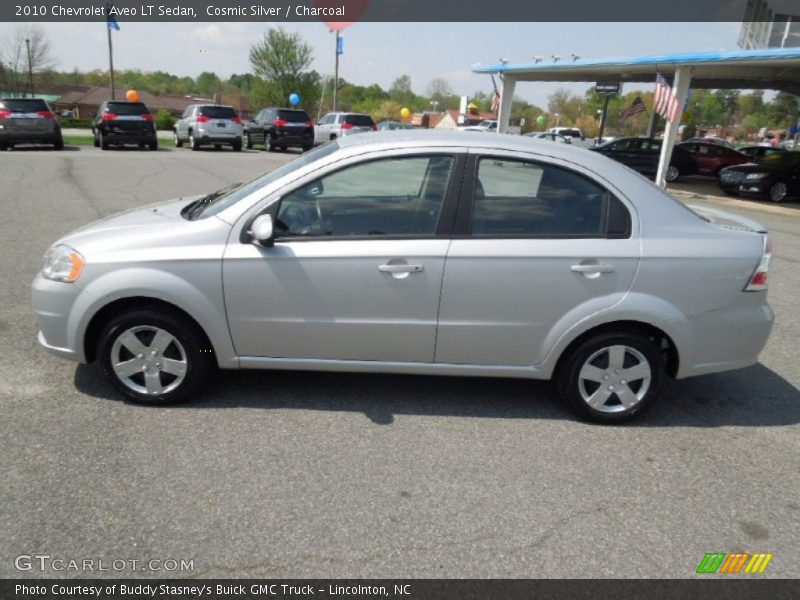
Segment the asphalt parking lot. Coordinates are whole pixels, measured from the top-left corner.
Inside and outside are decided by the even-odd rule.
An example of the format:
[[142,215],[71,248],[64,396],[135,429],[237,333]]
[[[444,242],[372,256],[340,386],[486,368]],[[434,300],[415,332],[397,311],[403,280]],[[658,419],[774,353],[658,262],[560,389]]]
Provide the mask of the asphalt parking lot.
[[[200,400],[174,407],[144,407],[126,403],[92,366],[77,366],[39,350],[29,288],[46,248],[61,235],[94,219],[136,206],[207,191],[250,178],[285,161],[290,155],[257,151],[102,151],[88,147],[59,152],[32,150],[0,153],[4,217],[0,222],[4,267],[0,298],[0,404],[3,424],[0,442],[0,577],[38,576],[13,568],[19,554],[45,554],[66,559],[194,559],[194,571],[179,575],[205,577],[691,577],[706,551],[772,552],[774,557],[763,577],[800,577],[800,380],[796,357],[800,328],[800,211],[796,205],[780,206],[704,197],[715,186],[691,180],[678,185],[685,197],[728,207],[768,225],[776,248],[769,294],[778,319],[760,364],[740,371],[666,383],[661,399],[642,420],[620,428],[579,423],[547,383],[507,380],[288,372],[222,372]],[[89,573],[47,572],[47,576],[84,576]],[[126,571],[93,575],[133,575]]]

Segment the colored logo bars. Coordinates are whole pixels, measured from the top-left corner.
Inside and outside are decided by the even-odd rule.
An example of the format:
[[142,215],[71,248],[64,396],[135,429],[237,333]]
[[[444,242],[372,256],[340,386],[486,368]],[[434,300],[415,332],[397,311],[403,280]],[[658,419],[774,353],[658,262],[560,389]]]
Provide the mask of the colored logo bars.
[[756,574],[764,573],[767,566],[773,557],[773,553],[755,553],[751,554],[746,552],[732,553],[717,552],[715,553],[706,553],[696,571],[699,574],[717,573],[726,574],[737,574],[741,573]]

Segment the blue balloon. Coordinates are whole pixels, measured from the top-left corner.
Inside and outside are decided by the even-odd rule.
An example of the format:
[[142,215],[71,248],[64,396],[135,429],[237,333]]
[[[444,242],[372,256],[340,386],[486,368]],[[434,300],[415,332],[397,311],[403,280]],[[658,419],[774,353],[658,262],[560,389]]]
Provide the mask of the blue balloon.
[[300,100],[300,96],[296,93],[291,93],[289,96],[289,100],[292,105],[295,106],[299,104],[301,99]]

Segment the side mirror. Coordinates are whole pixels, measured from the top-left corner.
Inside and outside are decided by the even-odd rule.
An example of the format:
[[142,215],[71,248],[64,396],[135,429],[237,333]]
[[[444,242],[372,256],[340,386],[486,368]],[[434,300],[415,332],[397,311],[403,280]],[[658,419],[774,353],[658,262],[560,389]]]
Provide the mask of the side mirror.
[[253,240],[263,246],[271,246],[274,242],[274,228],[272,215],[268,214],[263,214],[259,216],[252,222],[250,230]]

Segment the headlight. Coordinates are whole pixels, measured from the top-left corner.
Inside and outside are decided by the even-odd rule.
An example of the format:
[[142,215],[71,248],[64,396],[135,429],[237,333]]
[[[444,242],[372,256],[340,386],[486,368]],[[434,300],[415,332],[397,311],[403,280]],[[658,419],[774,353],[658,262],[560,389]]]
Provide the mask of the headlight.
[[81,254],[69,246],[63,245],[57,245],[50,248],[45,255],[42,268],[42,276],[47,279],[64,282],[73,282],[77,280],[80,275],[85,263],[85,261]]
[[746,175],[745,179],[748,180],[760,180],[766,178],[770,174],[766,173],[761,172],[763,173],[750,173]]

